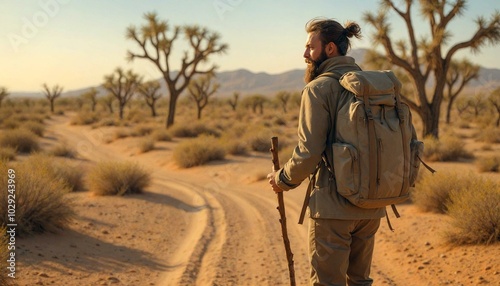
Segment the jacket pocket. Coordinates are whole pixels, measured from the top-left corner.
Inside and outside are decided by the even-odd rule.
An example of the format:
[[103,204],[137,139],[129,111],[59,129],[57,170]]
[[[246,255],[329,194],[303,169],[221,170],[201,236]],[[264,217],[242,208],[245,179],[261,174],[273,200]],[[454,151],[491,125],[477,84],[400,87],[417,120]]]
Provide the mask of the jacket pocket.
[[333,155],[333,166],[337,188],[337,191],[343,196],[350,196],[359,192],[359,167],[358,152],[354,146],[346,143],[335,143],[332,145]]
[[420,159],[423,155],[424,145],[422,141],[414,140],[412,140],[410,144],[411,155],[410,160],[410,164],[409,185],[413,188],[417,179],[420,166]]

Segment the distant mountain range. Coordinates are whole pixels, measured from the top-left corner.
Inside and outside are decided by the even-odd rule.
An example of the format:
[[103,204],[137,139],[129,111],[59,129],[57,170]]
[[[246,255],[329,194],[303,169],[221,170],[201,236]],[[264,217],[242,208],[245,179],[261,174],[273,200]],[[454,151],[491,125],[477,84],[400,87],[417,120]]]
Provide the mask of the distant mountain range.
[[[216,74],[216,79],[221,85],[218,91],[218,97],[224,97],[231,96],[234,92],[238,92],[243,96],[254,94],[273,95],[280,91],[300,92],[304,85],[303,76],[304,78],[304,69],[298,69],[276,74],[270,74],[263,72],[255,73],[245,69],[239,69],[237,70],[220,72]],[[479,87],[492,88],[500,87],[500,69],[480,68],[479,79],[471,81],[467,87],[468,90],[474,90]],[[358,63],[362,66],[364,56],[367,50],[365,49],[356,49],[351,51],[349,55],[355,58]],[[16,92],[11,92],[11,97],[38,97],[42,96],[41,92]],[[92,86],[89,87],[65,92],[61,95],[67,97],[78,96],[92,88]],[[159,79],[162,93],[167,95],[167,89],[163,79]],[[93,86],[98,89],[101,96],[107,92],[99,86]]]

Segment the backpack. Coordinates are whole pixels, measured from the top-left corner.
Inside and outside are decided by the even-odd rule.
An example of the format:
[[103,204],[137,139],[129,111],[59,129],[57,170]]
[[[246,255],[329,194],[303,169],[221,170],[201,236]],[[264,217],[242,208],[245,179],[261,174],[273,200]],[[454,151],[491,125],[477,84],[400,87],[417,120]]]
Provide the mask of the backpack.
[[[394,204],[402,203],[409,198],[410,187],[414,187],[419,170],[424,145],[417,138],[413,124],[409,106],[402,102],[400,94],[401,84],[392,71],[353,71],[340,76],[334,73],[322,74],[338,79],[343,89],[337,107],[335,126],[331,148],[331,156],[324,156],[324,160],[335,178],[338,193],[355,205],[362,208],[378,208],[391,205],[396,217],[400,217]],[[434,171],[422,162],[429,170]]]

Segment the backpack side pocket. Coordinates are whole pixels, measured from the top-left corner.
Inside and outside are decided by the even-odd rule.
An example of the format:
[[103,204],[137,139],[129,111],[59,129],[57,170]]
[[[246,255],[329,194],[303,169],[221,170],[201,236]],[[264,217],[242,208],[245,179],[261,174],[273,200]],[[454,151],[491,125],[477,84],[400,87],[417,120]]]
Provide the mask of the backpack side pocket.
[[347,197],[351,196],[359,192],[360,169],[358,152],[353,145],[345,143],[335,143],[332,145],[333,157],[333,168],[336,180],[337,190],[342,196]]
[[414,140],[412,140],[410,144],[410,149],[411,153],[410,160],[410,164],[409,185],[413,188],[417,179],[420,166],[420,159],[423,155],[424,147],[424,145],[422,141]]

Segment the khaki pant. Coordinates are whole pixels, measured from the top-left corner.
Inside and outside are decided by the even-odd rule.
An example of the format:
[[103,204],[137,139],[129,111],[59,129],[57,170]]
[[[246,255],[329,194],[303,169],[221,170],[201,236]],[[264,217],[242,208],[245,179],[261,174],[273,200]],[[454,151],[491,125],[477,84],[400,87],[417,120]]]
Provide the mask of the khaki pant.
[[374,239],[380,224],[380,219],[348,220],[326,219],[313,219],[311,218],[309,222],[309,247],[311,263],[311,270],[310,285],[333,285],[337,286],[344,285],[372,285],[373,280],[369,277],[375,240]]

